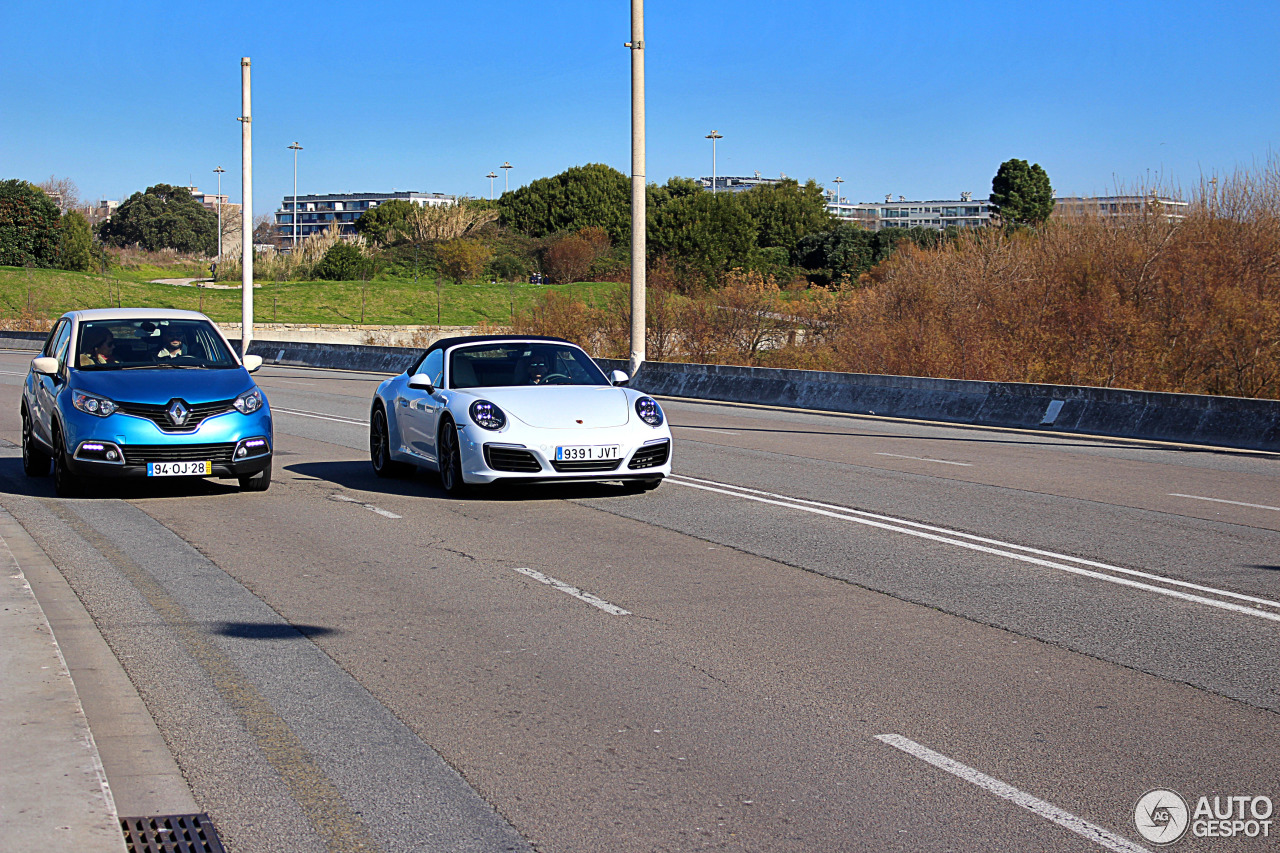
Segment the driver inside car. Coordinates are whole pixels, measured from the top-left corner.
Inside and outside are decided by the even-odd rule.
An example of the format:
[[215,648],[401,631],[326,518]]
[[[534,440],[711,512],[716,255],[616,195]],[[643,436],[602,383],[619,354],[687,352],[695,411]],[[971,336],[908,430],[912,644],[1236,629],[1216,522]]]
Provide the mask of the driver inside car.
[[536,385],[541,384],[549,372],[546,357],[541,355],[534,355],[530,360],[527,366],[527,384]]
[[163,336],[164,345],[157,353],[157,359],[175,359],[189,354],[185,346],[185,339],[182,331],[174,327],[170,327]]

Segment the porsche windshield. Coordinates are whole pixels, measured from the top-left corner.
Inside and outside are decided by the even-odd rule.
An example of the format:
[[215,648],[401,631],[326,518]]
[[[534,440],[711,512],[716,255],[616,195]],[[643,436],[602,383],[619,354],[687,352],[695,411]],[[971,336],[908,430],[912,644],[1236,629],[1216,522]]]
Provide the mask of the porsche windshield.
[[238,364],[222,338],[209,322],[198,320],[111,320],[81,322],[75,360],[76,368],[84,370],[114,370],[140,368],[191,368],[224,369],[236,368]]
[[528,386],[541,385],[610,385],[609,381],[586,353],[576,347],[552,342],[504,342],[472,346],[453,350],[450,361],[450,387],[455,388]]

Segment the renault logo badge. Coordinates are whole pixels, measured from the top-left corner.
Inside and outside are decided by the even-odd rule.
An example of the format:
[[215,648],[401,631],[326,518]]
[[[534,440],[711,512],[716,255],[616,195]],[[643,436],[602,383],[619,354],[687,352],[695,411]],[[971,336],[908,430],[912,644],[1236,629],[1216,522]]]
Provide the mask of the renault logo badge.
[[181,400],[173,400],[167,408],[167,414],[173,426],[178,427],[184,426],[191,412]]

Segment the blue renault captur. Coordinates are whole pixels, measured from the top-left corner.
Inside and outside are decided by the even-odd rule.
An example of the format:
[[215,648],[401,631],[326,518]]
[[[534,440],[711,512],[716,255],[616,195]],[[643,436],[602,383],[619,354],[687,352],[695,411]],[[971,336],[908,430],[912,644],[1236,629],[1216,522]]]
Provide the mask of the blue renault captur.
[[227,340],[205,314],[189,311],[120,308],[68,312],[57,321],[25,380],[21,406],[23,464],[27,476],[47,476],[52,462],[56,492],[60,497],[78,494],[88,478],[132,477],[141,478],[204,477],[237,478],[242,491],[265,491],[271,482],[273,431],[267,398],[249,374],[261,367],[262,358],[246,354],[242,364]]

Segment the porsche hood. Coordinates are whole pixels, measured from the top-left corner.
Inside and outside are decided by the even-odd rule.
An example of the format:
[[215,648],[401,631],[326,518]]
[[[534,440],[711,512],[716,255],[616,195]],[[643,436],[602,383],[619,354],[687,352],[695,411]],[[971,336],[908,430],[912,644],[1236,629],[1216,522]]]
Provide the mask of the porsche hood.
[[631,412],[627,394],[621,389],[605,386],[540,386],[535,387],[486,388],[468,391],[499,406],[508,417],[514,418],[532,427],[548,429],[574,429],[619,427],[628,423]]

